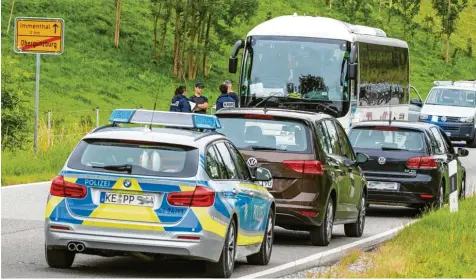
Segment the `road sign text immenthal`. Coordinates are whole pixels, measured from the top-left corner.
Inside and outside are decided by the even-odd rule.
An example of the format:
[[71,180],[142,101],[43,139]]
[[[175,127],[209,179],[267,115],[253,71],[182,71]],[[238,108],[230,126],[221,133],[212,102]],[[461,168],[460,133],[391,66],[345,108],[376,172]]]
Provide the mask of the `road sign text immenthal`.
[[64,22],[62,19],[50,18],[25,18],[18,17],[15,22],[15,51],[19,53],[28,53],[51,54],[60,54],[63,52],[64,30]]

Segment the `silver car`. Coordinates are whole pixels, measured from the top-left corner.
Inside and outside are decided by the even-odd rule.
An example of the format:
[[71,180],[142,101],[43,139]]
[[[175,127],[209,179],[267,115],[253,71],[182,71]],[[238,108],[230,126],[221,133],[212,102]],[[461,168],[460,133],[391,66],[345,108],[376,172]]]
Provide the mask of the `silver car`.
[[[207,260],[208,277],[231,277],[236,257],[247,257],[248,263],[267,265],[271,256],[274,235],[275,205],[272,195],[260,184],[272,179],[270,172],[262,167],[251,171],[238,151],[226,137],[213,131],[220,125],[216,116],[141,110],[115,110],[109,119],[113,124],[98,128],[85,136],[74,149],[60,173],[52,182],[45,213],[45,253],[48,266],[56,268],[70,268],[77,253],[107,256],[141,254],[153,256],[158,254],[174,255],[190,259]],[[121,127],[117,124],[144,124],[152,120],[152,124],[165,125],[168,128]]]

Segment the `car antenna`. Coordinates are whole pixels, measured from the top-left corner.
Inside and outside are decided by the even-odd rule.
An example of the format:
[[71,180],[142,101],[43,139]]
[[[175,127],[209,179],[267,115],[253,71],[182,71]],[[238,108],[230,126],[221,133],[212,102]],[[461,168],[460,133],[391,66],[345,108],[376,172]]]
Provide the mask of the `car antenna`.
[[[390,97],[389,106],[389,127],[392,123],[392,118],[391,103],[391,99]],[[392,96],[392,92],[390,90],[390,96]]]
[[156,105],[158,96],[158,91],[157,91],[155,100],[152,114],[151,121],[149,127],[150,130],[152,130],[152,125],[154,114],[156,109]]

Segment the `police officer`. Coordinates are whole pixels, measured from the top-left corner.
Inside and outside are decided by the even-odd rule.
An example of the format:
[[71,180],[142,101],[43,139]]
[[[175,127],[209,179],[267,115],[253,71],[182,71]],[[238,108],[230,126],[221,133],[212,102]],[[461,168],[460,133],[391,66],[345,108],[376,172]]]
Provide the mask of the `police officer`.
[[220,110],[222,108],[236,107],[236,102],[228,93],[228,85],[224,84],[219,85],[219,89],[221,93],[222,94],[218,97],[216,105],[216,111]]
[[235,102],[235,106],[238,106],[239,101],[238,99],[238,95],[234,92],[233,91],[232,86],[232,82],[230,80],[226,80],[225,82],[224,80],[224,85],[225,83],[228,87],[228,95],[234,99],[236,103]]
[[170,107],[170,111],[175,112],[182,112],[191,113],[191,107],[189,102],[186,97],[186,87],[184,86],[179,86],[177,89],[177,95],[175,95],[172,99]]
[[195,108],[193,112],[196,113],[206,114],[206,113],[208,106],[208,98],[202,95],[204,86],[201,82],[197,82],[195,85],[195,91],[194,95],[189,98],[189,102],[190,101],[196,104]]

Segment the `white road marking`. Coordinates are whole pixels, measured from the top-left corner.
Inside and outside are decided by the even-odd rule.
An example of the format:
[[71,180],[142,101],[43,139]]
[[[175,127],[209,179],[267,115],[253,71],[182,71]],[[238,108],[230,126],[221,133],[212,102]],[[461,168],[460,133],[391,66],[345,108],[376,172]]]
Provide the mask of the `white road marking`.
[[384,238],[390,235],[394,234],[418,220],[413,220],[404,225],[395,228],[370,237],[347,244],[341,246],[333,249],[311,255],[307,257],[285,264],[269,269],[259,272],[247,275],[239,278],[256,278],[261,277],[275,273],[307,263],[313,261],[317,261],[324,257],[347,250],[349,250],[360,245],[382,238]]

